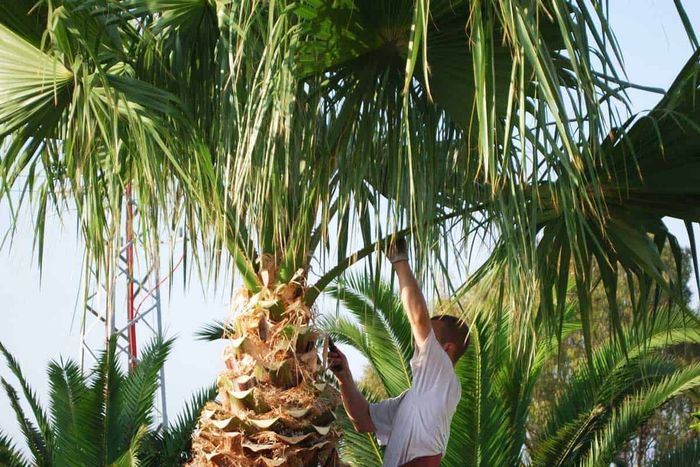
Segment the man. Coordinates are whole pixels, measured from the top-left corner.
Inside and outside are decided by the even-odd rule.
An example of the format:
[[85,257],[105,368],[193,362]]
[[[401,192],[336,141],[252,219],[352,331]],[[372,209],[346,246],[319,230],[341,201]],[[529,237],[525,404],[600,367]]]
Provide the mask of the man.
[[415,344],[414,355],[410,363],[412,371],[412,387],[397,397],[370,405],[355,385],[345,356],[335,348],[329,352],[329,365],[339,382],[344,407],[356,430],[363,432],[374,432],[381,444],[386,445],[383,466],[388,467],[438,467],[446,450],[451,420],[461,396],[461,386],[453,368],[466,350],[468,343],[468,328],[455,317],[442,315],[430,318],[425,300],[408,262],[405,241],[399,240],[389,248],[387,255],[398,277],[402,303],[410,322]]

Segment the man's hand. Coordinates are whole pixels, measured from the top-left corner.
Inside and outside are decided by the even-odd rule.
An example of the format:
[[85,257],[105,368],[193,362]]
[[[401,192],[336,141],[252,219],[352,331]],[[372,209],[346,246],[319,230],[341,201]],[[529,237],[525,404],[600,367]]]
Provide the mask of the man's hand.
[[328,364],[330,369],[334,374],[340,383],[344,384],[352,380],[352,375],[349,368],[346,356],[337,348],[330,339],[329,343]]
[[404,238],[397,238],[389,244],[385,251],[386,256],[392,264],[402,261],[408,261],[408,253],[406,241]]

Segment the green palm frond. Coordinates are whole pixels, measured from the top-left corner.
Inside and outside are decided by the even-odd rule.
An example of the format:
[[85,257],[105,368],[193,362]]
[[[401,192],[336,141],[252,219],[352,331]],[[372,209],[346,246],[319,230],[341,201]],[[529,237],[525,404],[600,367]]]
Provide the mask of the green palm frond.
[[116,338],[112,338],[108,343],[107,347],[100,355],[90,374],[92,380],[89,385],[89,394],[85,403],[95,415],[92,421],[97,425],[92,427],[94,437],[91,441],[97,447],[102,464],[107,464],[113,459],[110,455],[110,446],[118,442],[118,437],[123,434],[118,427],[120,411],[116,395],[120,393],[125,376],[118,363],[117,345]]
[[190,460],[192,433],[195,428],[200,414],[206,402],[213,399],[216,395],[217,390],[215,384],[196,393],[195,393],[178,416],[174,423],[165,428],[162,432],[149,434],[146,445],[143,451],[142,459],[146,465],[181,465]]
[[[510,307],[513,302],[507,298],[508,289],[502,285],[507,269],[490,267],[460,295],[454,298],[470,326],[470,347],[456,368],[462,387],[462,397],[452,421],[451,435],[446,456],[449,465],[460,465],[460,459],[467,458],[469,465],[520,465],[527,436],[527,422],[533,399],[534,386],[545,364],[557,355],[560,340],[556,333],[548,333],[542,323],[527,328],[525,337],[521,335],[520,318]],[[562,339],[580,330],[580,324],[575,321],[575,305],[566,305],[563,310],[561,333]]]
[[222,126],[222,122],[216,119],[220,96],[216,92],[219,78],[220,66],[216,48],[219,42],[221,31],[218,23],[216,2],[195,0],[179,1],[126,0],[119,5],[132,15],[145,21],[151,22],[148,33],[153,35],[150,40],[140,44],[144,52],[141,56],[139,65],[159,83],[163,83],[163,74],[167,73],[167,87],[182,99],[192,116],[196,127],[206,141],[210,143]]
[[390,397],[396,397],[411,386],[411,372],[409,363],[412,353],[412,342],[410,326],[401,304],[388,285],[359,276],[351,277],[328,289],[329,295],[340,301],[359,323],[359,328],[342,320],[337,320],[325,315],[322,326],[332,335],[336,335],[340,342],[360,341],[361,346],[357,347],[376,369]]
[[116,458],[116,454],[121,454],[127,448],[142,426],[150,426],[152,419],[153,399],[158,386],[158,375],[172,347],[173,340],[162,341],[155,339],[146,345],[135,368],[131,370],[121,383],[119,392],[114,395],[114,405],[119,411],[117,415],[119,424],[109,428],[113,430],[113,441],[108,444],[111,459]]
[[[128,186],[133,185],[133,196],[139,205],[142,223],[151,227],[143,240],[150,245],[149,252],[158,250],[157,232],[162,225],[175,229],[164,218],[176,223],[193,221],[203,214],[191,202],[207,190],[210,202],[216,199],[208,188],[194,193],[205,185],[212,187],[211,158],[206,148],[194,144],[194,132],[188,110],[174,94],[140,78],[136,64],[129,60],[129,53],[139,37],[129,21],[116,14],[119,9],[111,2],[86,2],[66,1],[52,9],[44,25],[45,47],[40,49],[28,36],[22,22],[9,19],[0,26],[0,97],[0,137],[4,152],[0,164],[1,194],[7,198],[9,187],[19,186],[26,194],[15,201],[17,210],[30,200],[38,206],[36,242],[41,263],[45,217],[51,206],[61,213],[68,207],[77,208],[91,263],[103,272],[109,271],[110,252],[105,247],[119,230]],[[29,13],[30,23],[48,12],[43,4]],[[199,229],[190,240],[196,241],[206,231]]]
[[495,337],[492,333],[493,328],[477,320],[470,325],[470,343],[467,352],[456,367],[457,374],[460,380],[462,395],[452,422],[445,460],[448,465],[457,466],[466,463],[473,466],[507,465],[512,446],[515,442],[508,428],[508,410],[499,392],[493,371],[505,362],[499,359],[503,354],[499,353]]
[[682,0],[674,0],[674,4],[681,20],[693,50],[700,48],[700,44],[697,38],[696,33],[688,16],[684,6]]
[[0,23],[6,26],[16,34],[33,45],[39,47],[41,43],[42,37],[47,25],[48,15],[48,8],[45,2],[26,0],[6,0],[0,6]]
[[9,467],[29,467],[29,463],[25,460],[23,455],[19,452],[12,442],[10,438],[0,431],[0,465],[5,465]]
[[39,430],[25,415],[21,406],[17,392],[4,378],[0,378],[0,381],[10,402],[11,407],[14,412],[21,431],[27,444],[30,453],[32,457],[31,460],[33,465],[42,466],[47,466],[51,465],[52,453],[47,451],[46,444]]
[[[3,25],[0,25],[0,62],[3,66],[3,71],[0,75],[0,87],[4,101],[0,111],[0,137],[4,137],[21,128],[27,128],[26,139],[31,135],[42,136],[42,130],[49,131],[52,125],[57,123],[64,108],[68,104],[67,94],[72,86],[74,75],[59,60],[38,49]],[[14,152],[19,152],[20,148],[7,151],[11,157]]]
[[206,324],[196,331],[195,335],[196,339],[206,341],[213,341],[225,338],[228,335],[232,335],[232,332],[236,330],[231,325],[218,320],[213,323]]
[[352,346],[357,349],[365,356],[370,355],[369,343],[362,327],[353,320],[345,317],[331,317],[325,314],[319,321],[319,326],[335,340],[340,343]]
[[52,445],[52,436],[51,429],[47,415],[41,406],[40,402],[36,393],[27,382],[16,359],[0,341],[0,352],[4,357],[10,370],[20,384],[25,399],[32,411],[33,416],[36,421],[37,428],[45,445],[46,452],[50,454],[53,450]]
[[[362,298],[371,305],[378,315],[385,323],[386,330],[392,335],[394,341],[401,350],[401,354],[404,362],[409,362],[413,354],[412,336],[411,327],[400,299],[389,283],[381,280],[368,281],[365,277],[354,274],[349,274],[342,277],[336,288],[329,289],[328,294],[346,304],[343,298],[344,294],[354,292],[356,298]],[[359,310],[353,312],[357,317]]]
[[127,450],[125,450],[121,456],[112,463],[111,462],[110,467],[139,467],[141,464],[139,453],[142,448],[141,446],[142,442],[148,431],[148,429],[145,425],[141,425],[136,431],[134,435],[131,439]]
[[101,431],[101,411],[93,403],[95,396],[90,390],[77,362],[71,360],[64,362],[51,362],[48,371],[50,386],[51,414],[52,421],[55,431],[56,456],[68,463],[76,465],[85,464],[99,465],[102,460],[100,454],[101,444],[98,436]]
[[[655,306],[653,295],[656,288],[660,288],[666,296],[678,301],[680,259],[682,255],[677,239],[667,228],[663,218],[667,216],[683,219],[689,225],[700,220],[700,194],[697,175],[700,162],[700,110],[696,104],[700,91],[697,84],[700,71],[700,53],[696,52],[691,57],[665,95],[650,113],[632,118],[620,129],[614,129],[601,144],[603,163],[596,168],[597,177],[604,194],[606,213],[600,225],[588,218],[576,230],[558,213],[556,197],[543,196],[542,190],[532,199],[537,199],[544,220],[539,227],[541,235],[537,250],[543,310],[550,321],[558,321],[558,315],[552,307],[553,298],[569,279],[569,271],[573,270],[576,278],[584,330],[588,328],[590,305],[586,299],[593,287],[590,270],[595,266],[599,269],[610,306],[609,316],[617,337],[622,338],[622,329],[616,296],[620,281],[627,281],[631,292],[636,292],[633,298],[636,318],[642,318]],[[675,259],[676,272],[667,267],[661,257],[665,248],[669,248]],[[693,252],[693,259],[697,264],[697,252]]]
[[632,437],[636,429],[640,426],[659,408],[667,401],[676,396],[700,386],[700,365],[692,364],[684,368],[680,368],[673,374],[645,390],[641,391],[628,399],[613,414],[610,420],[596,435],[587,454],[582,460],[581,465],[590,466],[598,466],[609,465],[610,460],[621,448],[625,441]]
[[343,436],[340,442],[340,448],[343,461],[348,463],[353,467],[381,467],[383,463],[383,449],[379,444],[373,433],[360,433],[355,430],[346,414],[340,413],[338,422],[340,427],[343,431]]
[[[44,428],[40,429],[24,414],[17,391],[5,379],[0,379],[15,412],[31,458],[29,463],[7,436],[0,432],[0,464],[13,467],[61,465],[138,465],[141,461],[148,465],[178,465],[187,460],[190,452],[191,434],[204,403],[214,397],[216,391],[213,386],[196,393],[170,428],[150,428],[154,412],[153,401],[156,384],[155,380],[172,345],[172,340],[163,341],[155,340],[144,348],[138,367],[126,375],[119,366],[116,337],[112,337],[107,349],[100,354],[94,367],[83,375],[77,363],[71,360],[50,363],[48,373],[50,388],[50,418],[46,417],[34,393],[26,382],[16,359],[0,344],[0,351],[6,358],[10,369],[20,382],[30,407],[44,419]],[[45,427],[47,435],[42,434]]]
[[[700,332],[696,322],[683,313],[673,313],[670,318],[660,317],[648,329],[628,332],[625,339],[630,345],[627,351],[618,343],[608,343],[595,352],[591,364],[581,366],[569,384],[561,389],[560,396],[551,412],[547,426],[535,443],[536,448],[532,454],[533,462],[537,465],[563,465],[581,457],[595,441],[595,437],[611,422],[616,412],[630,397],[642,397],[649,391],[669,378],[675,378],[679,370],[678,363],[659,352],[674,345],[700,342]],[[624,434],[615,436],[630,436],[639,426],[634,426]],[[649,417],[656,406],[647,413]]]

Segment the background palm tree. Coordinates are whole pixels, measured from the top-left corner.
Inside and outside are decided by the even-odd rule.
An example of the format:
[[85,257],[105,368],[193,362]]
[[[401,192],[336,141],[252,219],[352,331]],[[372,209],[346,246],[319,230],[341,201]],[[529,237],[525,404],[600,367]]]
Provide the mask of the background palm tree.
[[75,361],[50,362],[48,372],[50,390],[48,411],[42,407],[36,395],[24,377],[17,361],[1,343],[0,351],[6,359],[9,369],[18,381],[25,400],[30,409],[29,414],[23,410],[18,392],[4,377],[0,379],[14,411],[23,434],[29,460],[15,447],[10,439],[0,433],[0,464],[15,467],[80,465],[103,466],[147,466],[180,465],[190,457],[191,435],[203,404],[215,394],[214,387],[203,390],[195,395],[173,425],[165,429],[153,426],[154,402],[158,375],[172,346],[173,341],[154,341],[145,348],[137,368],[125,375],[117,361],[116,340],[112,339],[107,350],[101,354],[95,367],[88,375],[84,375]]
[[[667,403],[646,422],[618,456],[619,462],[629,465],[646,465],[666,453],[677,447],[689,438],[696,437],[696,432],[690,429],[696,404],[694,394],[690,392],[684,396],[675,398]],[[588,365],[581,332],[572,334],[561,340],[557,357],[546,363],[537,381],[533,395],[533,405],[528,418],[528,440],[539,439],[547,424],[546,419],[556,401],[558,388],[564,388],[570,383],[580,365]],[[603,285],[598,285],[591,294],[591,308],[592,312],[591,327],[592,347],[595,348],[607,343],[614,336],[615,331],[611,329],[608,318],[609,310],[608,300]],[[627,299],[629,293],[624,282],[619,285],[618,294],[623,327],[634,325],[634,303]],[[674,275],[673,280],[687,285],[682,294],[685,303],[690,307],[692,297],[689,280],[691,276],[692,263],[689,255],[684,252],[682,261],[683,267],[680,278]],[[671,352],[676,360],[691,363],[698,359],[700,347],[694,345],[672,346],[664,352]],[[670,251],[665,250],[664,263],[671,266],[674,261]],[[668,294],[659,293],[659,303],[668,303]],[[592,272],[593,277],[601,277],[595,266]]]
[[[157,256],[160,235],[185,225],[193,258],[216,275],[230,256],[246,287],[239,295],[243,315],[227,332],[235,340],[229,357],[230,371],[220,379],[221,404],[213,407],[203,421],[241,435],[240,453],[258,459],[263,451],[281,452],[301,442],[299,456],[330,449],[337,433],[317,420],[329,411],[334,399],[296,419],[292,414],[323,398],[311,381],[322,384],[310,323],[314,299],[330,280],[351,263],[377,249],[384,236],[406,226],[414,233],[422,260],[438,250],[453,229],[468,244],[473,234],[496,235],[502,243],[495,253],[512,271],[508,285],[522,331],[539,305],[531,292],[540,286],[552,331],[563,311],[545,297],[564,288],[569,258],[575,258],[584,334],[590,313],[585,299],[592,283],[586,267],[615,247],[623,268],[669,288],[645,234],[650,228],[659,241],[669,238],[655,217],[668,213],[697,222],[697,184],[684,183],[681,195],[654,199],[664,203],[650,216],[620,215],[615,203],[639,204],[645,185],[635,178],[637,159],[648,159],[652,171],[660,164],[661,142],[637,122],[632,128],[616,122],[611,103],[625,101],[618,54],[603,3],[556,0],[421,1],[319,0],[268,2],[136,0],[11,0],[0,4],[0,135],[5,152],[0,160],[0,194],[18,185],[26,190],[18,209],[31,197],[38,204],[37,239],[41,246],[45,213],[75,205],[89,257],[108,284],[112,281],[124,208],[133,196],[138,204],[150,255]],[[693,97],[698,57],[666,101],[675,118],[654,114],[648,120],[688,142],[663,153],[674,167],[697,165],[698,118]],[[309,259],[314,252],[327,257],[330,246],[338,247],[338,266],[316,284],[308,284]],[[253,408],[234,396],[248,391],[270,399]],[[362,254],[346,259],[354,229],[362,238]],[[621,233],[637,240],[633,249],[616,240]],[[309,434],[304,440],[289,437],[291,432]],[[680,175],[691,181],[694,171],[684,169]]]
[[[501,466],[536,465],[611,465],[624,444],[653,413],[674,397],[687,391],[693,391],[700,386],[700,367],[697,362],[686,364],[665,352],[680,344],[696,344],[700,342],[700,326],[695,316],[676,310],[647,324],[648,328],[626,327],[627,354],[619,342],[608,341],[596,348],[591,365],[584,363],[565,386],[556,392],[560,395],[548,414],[546,428],[535,440],[527,429],[527,421],[534,404],[533,389],[545,365],[558,356],[559,344],[555,336],[548,335],[544,326],[535,326],[536,335],[526,340],[526,348],[513,348],[511,334],[518,332],[513,313],[498,308],[499,304],[493,293],[493,284],[487,281],[473,292],[466,305],[470,318],[470,348],[455,368],[462,386],[462,397],[453,420],[444,465],[497,465]],[[410,327],[399,300],[389,284],[363,276],[351,275],[331,289],[331,294],[343,303],[349,312],[349,317],[325,317],[321,326],[338,341],[354,347],[366,357],[378,383],[360,386],[369,400],[375,401],[384,397],[394,397],[410,387],[410,361],[412,345]],[[354,465],[382,465],[382,452],[373,435],[355,433],[347,419],[343,419],[346,434],[341,445],[343,459]],[[575,305],[566,305],[562,335],[567,336],[581,331],[581,323],[575,320]],[[692,440],[682,455],[695,455]]]

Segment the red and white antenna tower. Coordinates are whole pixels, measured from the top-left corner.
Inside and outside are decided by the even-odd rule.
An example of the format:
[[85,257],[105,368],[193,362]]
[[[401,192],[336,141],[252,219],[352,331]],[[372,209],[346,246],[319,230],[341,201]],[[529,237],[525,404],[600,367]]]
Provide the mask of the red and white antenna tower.
[[[97,360],[99,353],[104,350],[111,337],[116,335],[117,353],[125,358],[130,370],[137,366],[139,361],[137,336],[142,342],[149,342],[153,337],[163,337],[160,286],[159,261],[148,255],[136,229],[138,209],[131,197],[131,187],[127,187],[128,202],[124,235],[116,246],[114,271],[106,278],[97,276],[94,270],[85,269],[86,290],[93,290],[86,295],[80,337],[81,368],[85,370],[90,368]],[[165,378],[164,368],[159,373],[158,390],[156,396],[157,418],[156,423],[165,429],[168,425]],[[125,296],[124,307],[118,306],[118,296]]]

